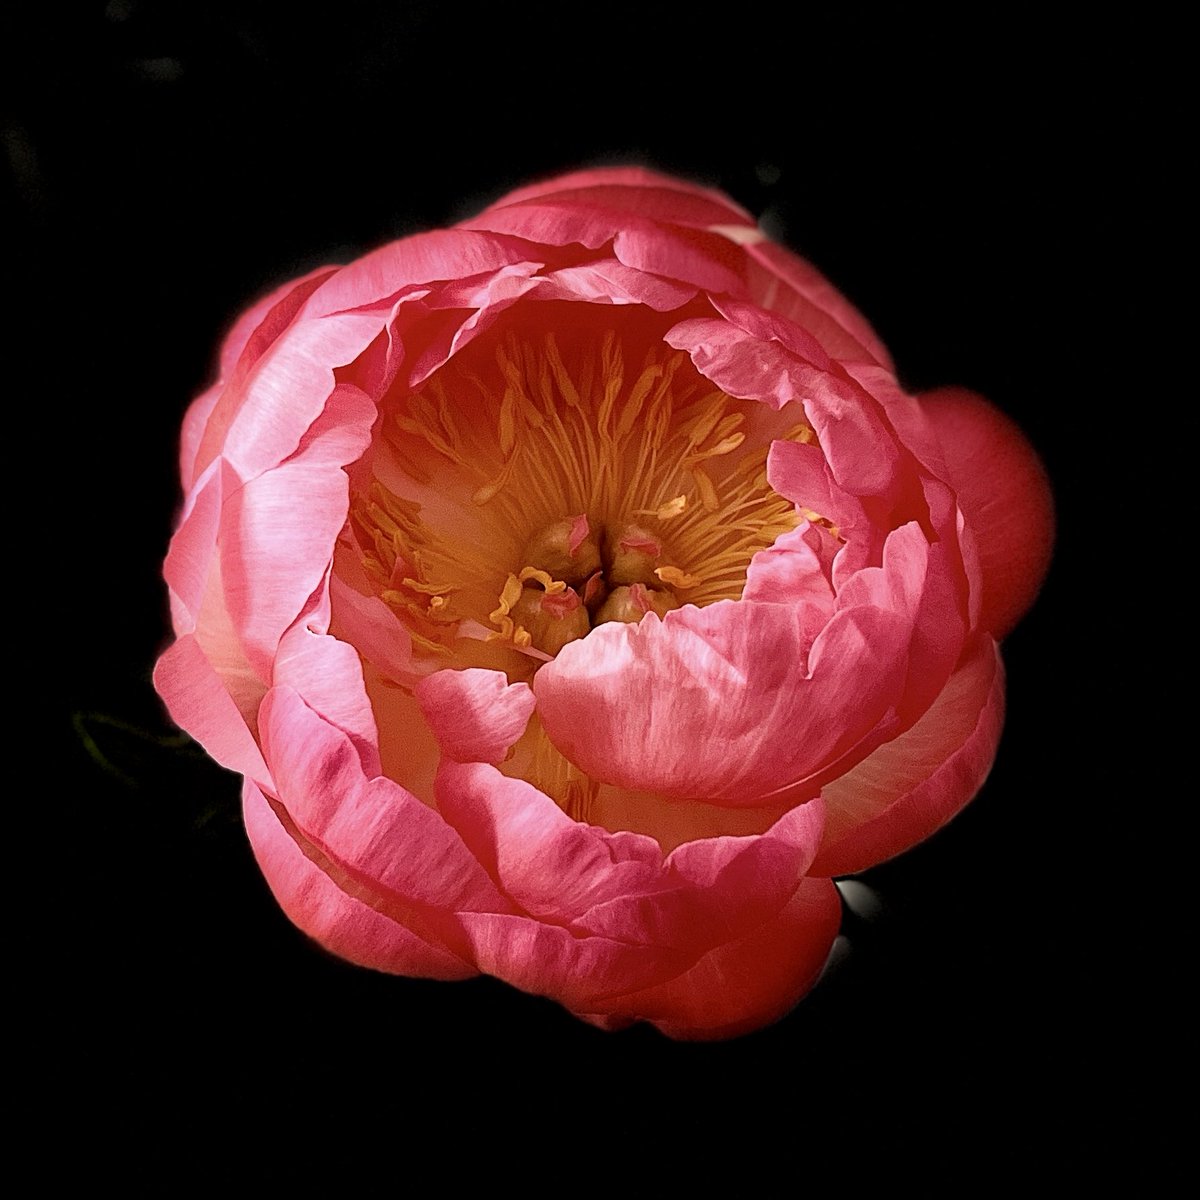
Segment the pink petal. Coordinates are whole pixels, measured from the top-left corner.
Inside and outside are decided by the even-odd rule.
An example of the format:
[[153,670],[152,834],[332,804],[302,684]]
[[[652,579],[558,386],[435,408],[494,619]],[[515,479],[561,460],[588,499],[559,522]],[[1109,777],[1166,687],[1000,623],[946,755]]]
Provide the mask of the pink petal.
[[886,348],[863,317],[813,266],[778,244],[763,240],[748,247],[747,254],[752,264],[749,274],[750,294],[755,303],[781,315],[812,332],[831,355],[840,359],[868,358],[891,370],[892,362]]
[[509,907],[452,829],[437,814],[389,778],[367,778],[351,738],[321,719],[291,688],[276,687],[265,698],[259,718],[264,755],[271,765],[280,806],[278,815],[294,825],[292,836],[305,845],[307,854],[317,853],[343,890],[353,885],[353,893],[425,937],[464,953],[456,914],[466,911],[506,911]]
[[301,930],[333,953],[357,964],[396,974],[447,980],[467,979],[477,974],[475,967],[439,944],[424,940],[403,924],[339,887],[322,868],[312,848],[294,838],[283,825],[263,793],[248,780],[243,787],[243,811],[246,827],[257,861],[278,903]]
[[812,631],[814,637],[832,614],[835,601],[834,591],[825,571],[817,547],[820,534],[807,522],[779,537],[772,546],[755,554],[751,561],[742,595],[742,601],[798,605],[819,624]]
[[826,370],[799,356],[774,336],[758,336],[727,321],[695,317],[679,323],[666,334],[667,343],[688,353],[698,371],[732,396],[762,401],[776,408],[796,399],[803,403],[835,480],[845,489],[859,495],[883,495],[893,485],[900,456],[896,442],[886,424],[879,405],[842,370]]
[[337,268],[325,267],[312,272],[275,290],[240,317],[227,337],[221,351],[219,395],[204,394],[185,418],[183,479],[186,488],[221,452],[230,426],[245,397],[245,382],[250,372],[261,357],[290,324],[303,304],[320,283],[335,272]]
[[994,758],[1003,720],[1003,671],[994,644],[987,638],[953,676],[926,714],[908,731],[881,746],[851,770],[822,789],[828,812],[824,843],[810,871],[815,875],[843,875],[862,870],[893,856],[925,839],[964,807],[982,786]]
[[301,315],[306,318],[390,305],[402,290],[419,284],[481,276],[527,259],[529,247],[509,239],[459,228],[426,232],[390,243],[356,260],[327,280],[310,298]]
[[509,684],[503,672],[478,668],[440,670],[420,681],[414,693],[443,753],[449,758],[459,763],[500,763],[523,733],[536,702],[527,683]]
[[329,399],[320,419],[302,439],[295,457],[233,492],[226,503],[222,523],[222,568],[229,611],[251,663],[267,678],[280,639],[327,573],[337,538],[345,523],[349,500],[348,478],[341,466],[359,456],[367,444],[376,408],[354,388],[340,386]]
[[253,735],[220,676],[216,672],[193,634],[185,634],[164,653],[154,668],[154,685],[175,723],[189,732],[214,759],[229,769],[270,786],[271,776]]
[[840,922],[841,908],[836,889],[829,880],[805,879],[785,907],[752,932],[712,950],[687,971],[660,986],[606,1000],[581,1016],[606,1029],[619,1029],[635,1021],[649,1021],[669,1037],[684,1040],[713,1040],[737,1036],[768,1025],[784,1016],[815,984],[827,959]]
[[661,313],[681,307],[696,296],[697,288],[636,270],[613,258],[582,265],[563,268],[550,272],[541,280],[537,295],[541,299],[560,299],[605,304],[642,304]]
[[636,625],[607,623],[568,647],[537,673],[533,684],[543,725],[556,746],[581,769],[599,781],[674,797],[738,805],[755,804],[812,774],[869,733],[898,699],[910,626],[902,615],[867,606],[841,610],[812,644],[802,612],[789,606],[722,601],[703,609],[684,607],[661,621],[650,615]]
[[367,775],[378,775],[381,770],[376,722],[363,680],[362,665],[356,648],[327,634],[315,631],[303,617],[282,638],[274,664],[273,685],[293,688],[320,717],[349,737],[358,751],[363,770]]
[[544,923],[525,916],[490,913],[463,913],[459,919],[479,969],[525,991],[552,998],[574,1011],[589,1011],[611,994],[619,994],[665,982],[688,968],[694,960],[672,947],[632,944],[612,938],[578,934],[561,926]]
[[249,373],[242,387],[241,402],[230,422],[220,452],[243,480],[251,480],[295,454],[305,435],[325,411],[335,390],[334,369],[352,363],[372,342],[383,327],[384,314],[334,316],[323,320],[297,320],[282,333]]
[[572,820],[549,798],[522,780],[509,778],[484,765],[444,763],[437,784],[439,810],[451,822],[503,893],[523,910],[542,921],[571,928],[577,935],[597,935],[632,945],[655,946],[696,956],[757,926],[787,903],[818,848],[823,821],[821,801],[791,810],[765,836],[713,839],[681,845],[667,860],[653,839],[629,833],[616,833]]
[[217,462],[197,482],[186,498],[177,529],[172,538],[164,564],[163,573],[171,593],[176,617],[175,630],[178,634],[194,630],[201,603],[217,553],[217,538],[223,495],[226,485],[224,464]]
[[1017,426],[980,396],[960,388],[946,388],[921,395],[921,406],[933,422],[944,452],[948,473],[969,528],[974,532],[983,578],[982,626],[999,639],[1007,634],[1031,605],[1048,570],[1053,550],[1055,520],[1053,498],[1049,482],[1037,455]]
[[719,191],[639,167],[606,167],[582,170],[523,187],[507,194],[488,207],[485,212],[531,202],[543,202],[551,198],[569,202],[583,202],[678,224],[704,228],[722,224],[755,226],[754,218]]

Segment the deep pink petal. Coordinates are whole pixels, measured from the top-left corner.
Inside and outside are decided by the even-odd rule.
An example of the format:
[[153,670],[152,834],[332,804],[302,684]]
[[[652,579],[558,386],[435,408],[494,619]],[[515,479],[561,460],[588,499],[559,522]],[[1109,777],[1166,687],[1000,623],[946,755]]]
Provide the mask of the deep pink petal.
[[969,527],[975,536],[983,578],[982,626],[999,639],[1006,635],[1031,605],[1048,570],[1053,550],[1055,525],[1054,504],[1049,482],[1038,456],[1015,424],[980,396],[960,388],[946,388],[921,395],[921,405],[932,421],[944,451],[948,473]]
[[829,353],[839,359],[872,359],[890,370],[893,364],[886,348],[863,317],[813,266],[778,244],[766,240],[748,245],[747,254],[752,264],[749,274],[751,299],[765,308],[778,313],[813,333]]
[[401,923],[339,887],[306,850],[312,849],[288,832],[261,791],[247,780],[243,789],[243,815],[255,857],[275,897],[290,919],[302,930],[329,951],[352,962],[386,972],[446,980],[466,979],[478,974],[473,965],[438,944],[424,940]]
[[828,879],[805,879],[787,905],[755,930],[710,952],[684,973],[660,986],[613,998],[580,1015],[603,1028],[618,1029],[636,1021],[649,1021],[669,1037],[685,1040],[715,1040],[745,1034],[782,1018],[813,986],[821,973],[840,925],[841,907],[836,889]]
[[666,982],[691,966],[695,958],[668,946],[630,943],[613,938],[578,934],[566,928],[523,916],[492,913],[462,913],[460,919],[473,959],[481,970],[527,992],[547,996],[575,1011],[589,1011],[607,997]]
[[811,868],[813,874],[841,875],[863,870],[922,841],[957,813],[979,791],[993,762],[1003,722],[1004,684],[999,656],[991,640],[987,638],[953,676],[926,714],[908,731],[881,746],[850,771],[826,785],[821,792],[828,808],[824,844]]
[[717,225],[755,225],[753,217],[717,190],[640,167],[604,167],[587,169],[559,176],[514,190],[493,203],[485,211],[554,198],[566,202],[583,202],[679,224],[705,228]]
[[502,672],[478,668],[444,669],[422,679],[413,692],[443,752],[448,758],[461,763],[500,763],[521,736],[535,707],[535,698],[527,683],[510,684]]
[[480,276],[526,260],[529,247],[510,239],[459,228],[426,232],[390,243],[346,266],[326,281],[311,297],[302,311],[302,317],[318,317],[381,306],[389,307],[402,290],[420,284]]

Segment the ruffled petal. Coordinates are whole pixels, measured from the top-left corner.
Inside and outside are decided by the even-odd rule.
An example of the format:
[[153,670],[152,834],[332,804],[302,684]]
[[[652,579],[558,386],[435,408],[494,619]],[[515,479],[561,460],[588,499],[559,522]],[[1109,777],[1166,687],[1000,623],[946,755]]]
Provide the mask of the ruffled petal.
[[283,825],[261,790],[247,780],[243,788],[243,816],[255,857],[276,900],[294,924],[332,953],[357,964],[396,974],[446,980],[462,980],[478,974],[474,966],[440,945],[425,940],[401,923],[340,888]]
[[333,314],[389,308],[404,289],[437,281],[454,281],[487,274],[528,259],[529,247],[511,239],[463,229],[429,231],[390,243],[356,260],[325,281],[314,293],[301,311],[302,318],[323,317]]
[[676,224],[707,228],[716,225],[755,226],[754,218],[722,193],[687,180],[661,174],[643,167],[600,167],[571,172],[508,192],[484,211],[544,201],[552,197],[568,202],[584,201],[620,212],[628,212]]
[[349,502],[348,478],[341,466],[359,456],[368,443],[375,407],[355,388],[339,387],[329,399],[321,422],[306,433],[294,457],[275,469],[249,481],[227,499],[222,521],[222,565],[229,611],[251,663],[268,679],[279,641],[327,573],[336,540],[345,523]]
[[179,638],[159,659],[154,669],[154,686],[167,707],[173,721],[196,739],[215,760],[229,769],[270,786],[271,775],[248,725],[221,678],[214,669],[194,635],[188,634]]
[[648,1021],[669,1037],[684,1040],[713,1040],[732,1037],[756,1030],[781,1018],[813,987],[823,969],[839,927],[841,908],[836,889],[828,879],[804,879],[786,906],[753,931],[708,953],[687,971],[664,984],[639,992],[612,998],[581,1016],[604,1029],[620,1029],[636,1021]]
[[839,610],[813,642],[801,608],[723,601],[702,609],[684,607],[660,621],[650,613],[637,625],[608,623],[568,646],[538,672],[533,684],[543,725],[553,742],[576,766],[602,782],[674,797],[737,805],[756,804],[815,773],[863,739],[898,702],[913,617],[866,602]]
[[220,453],[230,426],[245,398],[245,382],[255,364],[290,324],[305,301],[321,283],[335,272],[337,268],[323,267],[280,287],[249,309],[235,324],[223,344],[220,359],[220,382],[214,395],[211,390],[194,403],[185,419],[182,451],[183,477],[185,489]]
[[509,684],[502,672],[477,668],[443,669],[423,679],[413,691],[443,753],[449,758],[459,763],[500,763],[522,734],[536,705],[532,691],[526,683]]
[[878,404],[845,373],[801,356],[791,345],[801,345],[800,331],[786,343],[779,331],[780,322],[771,323],[763,313],[751,321],[749,306],[726,305],[732,314],[743,314],[750,330],[726,320],[694,318],[680,322],[665,335],[667,343],[688,353],[698,371],[732,396],[762,401],[778,409],[794,399],[802,402],[816,432],[834,478],[840,486],[859,495],[878,495],[889,491],[895,480],[900,454]]
[[342,887],[353,884],[360,896],[369,894],[377,909],[402,913],[402,922],[422,934],[433,928],[440,943],[450,945],[456,936],[453,915],[460,911],[508,911],[508,906],[459,838],[441,817],[389,778],[367,778],[350,738],[320,718],[291,688],[276,687],[268,694],[261,709],[260,726],[264,755],[272,766],[277,796],[296,835],[307,844],[306,853],[319,853]]
[[863,316],[810,264],[780,245],[765,240],[748,245],[747,255],[752,265],[748,274],[751,300],[812,332],[831,356],[849,360],[865,358],[891,370],[892,361],[887,350]]
[[947,388],[922,394],[920,404],[933,423],[944,453],[948,474],[969,527],[975,536],[983,578],[982,627],[999,639],[1007,635],[1031,605],[1049,568],[1054,542],[1054,504],[1049,482],[1038,456],[1016,425],[982,397],[961,388]]
[[827,784],[821,792],[828,808],[824,843],[810,870],[816,875],[843,875],[862,870],[895,855],[928,837],[966,805],[982,786],[994,759],[1003,721],[1004,683],[999,654],[988,638],[957,671],[924,716],[907,732],[884,744],[847,773]]

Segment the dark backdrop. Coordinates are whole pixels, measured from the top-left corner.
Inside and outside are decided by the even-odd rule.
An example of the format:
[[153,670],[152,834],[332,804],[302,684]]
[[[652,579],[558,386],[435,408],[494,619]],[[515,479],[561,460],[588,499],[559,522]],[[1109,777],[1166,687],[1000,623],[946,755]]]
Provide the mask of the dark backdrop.
[[[39,342],[25,405],[40,426],[55,532],[38,542],[49,570],[35,594],[65,660],[52,670],[54,731],[66,735],[52,820],[70,850],[70,929],[49,941],[64,972],[47,1041],[63,1112],[126,1131],[107,1150],[124,1170],[142,1162],[146,1113],[154,1111],[191,1161],[209,1160],[271,1111],[289,1126],[274,1171],[320,1152],[340,1163],[423,1154],[456,1169],[489,1130],[531,1171],[551,1145],[605,1165],[598,1179],[619,1183],[631,1155],[649,1146],[668,1171],[689,1160],[751,1172],[783,1165],[789,1193],[831,1161],[850,1184],[870,1162],[931,1177],[964,1160],[977,1175],[1044,1160],[1068,1176],[1118,1157],[1161,1164],[1170,1136],[1144,1101],[1169,1042],[1138,985],[1150,921],[1112,836],[1130,799],[1114,745],[1125,701],[1111,682],[1115,646],[1111,532],[1124,504],[1104,468],[1128,450],[1120,424],[1130,405],[1121,347],[1135,312],[1153,110],[1120,84],[1146,65],[1135,41],[1005,24],[919,27],[851,12],[836,22],[796,9],[796,32],[756,8],[702,19],[669,5],[585,7],[583,31],[561,27],[564,9],[477,12],[420,4],[341,4],[318,15],[218,1],[200,6],[109,0],[30,37],[4,136],[17,187],[17,264],[33,269]],[[210,377],[218,338],[243,305],[302,270],[459,218],[528,178],[597,162],[641,162],[722,188],[829,276],[876,325],[911,389],[959,382],[985,393],[1020,422],[1046,460],[1061,511],[1058,554],[1038,606],[1005,645],[1011,711],[995,770],[976,802],[931,842],[865,876],[883,905],[873,922],[846,917],[850,952],[795,1013],[771,1029],[726,1045],[675,1046],[647,1028],[605,1037],[552,1005],[489,980],[453,985],[386,978],[340,964],[290,928],[260,880],[239,825],[236,780],[173,735],[148,678],[168,635],[160,567],[178,500],[173,452],[182,411]],[[371,1111],[399,1141],[370,1141],[355,1131]]]

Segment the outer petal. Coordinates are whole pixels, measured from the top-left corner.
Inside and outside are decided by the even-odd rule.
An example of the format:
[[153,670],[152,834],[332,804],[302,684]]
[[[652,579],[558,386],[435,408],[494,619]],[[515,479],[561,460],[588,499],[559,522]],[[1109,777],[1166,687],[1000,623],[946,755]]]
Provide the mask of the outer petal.
[[1054,505],[1048,479],[1036,454],[1017,426],[980,396],[960,388],[946,388],[921,395],[921,404],[933,423],[942,446],[949,475],[969,527],[975,534],[983,577],[982,626],[999,639],[1006,635],[1031,605],[1049,568],[1054,538]]
[[479,972],[469,963],[441,946],[424,940],[407,927],[342,889],[321,867],[318,856],[286,829],[261,791],[247,779],[243,789],[243,811],[246,827],[257,861],[278,903],[298,927],[333,953],[352,962],[391,973],[448,980],[466,979]]
[[812,333],[832,356],[838,359],[871,359],[891,370],[892,363],[888,351],[865,319],[813,266],[781,246],[765,240],[748,245],[747,253],[751,263],[749,281],[751,298],[758,304],[789,319]]
[[245,776],[269,784],[270,774],[247,724],[221,678],[214,669],[194,635],[183,635],[159,658],[154,671],[155,688],[166,704],[173,721],[192,735],[218,763]]
[[291,688],[277,687],[266,697],[260,713],[264,755],[271,765],[278,799],[270,806],[291,837],[339,888],[425,940],[470,962],[471,952],[459,918],[463,912],[504,912],[511,909],[452,829],[434,812],[389,778],[367,778],[350,738],[321,719]]
[[628,211],[678,224],[707,228],[716,225],[755,225],[754,218],[719,191],[641,167],[603,167],[580,170],[520,188],[506,194],[485,211],[556,198],[567,201],[582,200],[618,211]]
[[686,972],[667,983],[637,993],[611,998],[584,1017],[606,1029],[618,1029],[638,1020],[649,1021],[669,1037],[687,1040],[713,1040],[745,1034],[781,1018],[810,990],[822,970],[839,927],[842,906],[831,881],[811,878],[804,880],[788,904],[778,914],[742,938],[714,949]]
[[1003,722],[1004,683],[1001,662],[994,644],[987,638],[953,676],[927,713],[910,730],[881,746],[850,771],[825,786],[821,792],[829,811],[824,843],[810,871],[814,874],[835,876],[857,872],[893,856],[925,839],[964,807],[982,785],[993,762]]
[[[376,408],[356,388],[342,387],[329,398],[321,421],[306,433],[294,457],[236,490],[226,503],[222,521],[222,566],[229,609],[249,659],[266,678],[280,639],[325,576],[348,509],[348,480],[342,466],[360,455],[368,440]],[[304,505],[296,505],[297,496],[304,496]]]
[[254,305],[238,319],[222,347],[220,359],[220,384],[195,402],[185,418],[182,445],[182,477],[186,488],[207,467],[220,451],[232,422],[245,397],[244,384],[252,368],[292,321],[302,305],[323,280],[335,273],[336,268],[324,267],[282,286]]

